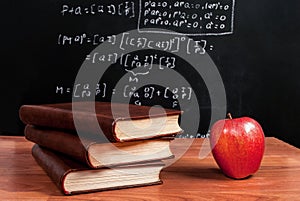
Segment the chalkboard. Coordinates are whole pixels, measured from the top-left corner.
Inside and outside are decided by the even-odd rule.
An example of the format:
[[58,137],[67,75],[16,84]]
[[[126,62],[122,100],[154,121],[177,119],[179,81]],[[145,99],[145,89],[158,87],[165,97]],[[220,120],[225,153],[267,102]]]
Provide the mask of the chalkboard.
[[[299,72],[300,17],[298,9],[300,3],[296,0],[276,2],[270,0],[252,1],[226,0],[216,1],[212,0],[154,1],[150,0],[84,1],[57,0],[45,1],[28,0],[30,1],[5,1],[1,15],[1,54],[2,58],[1,79],[1,119],[0,130],[2,134],[23,135],[24,126],[18,116],[18,109],[23,104],[38,104],[70,101],[90,97],[103,101],[110,101],[118,95],[118,100],[129,101],[134,104],[159,105],[170,108],[184,109],[184,117],[188,123],[183,126],[185,131],[180,137],[206,137],[212,122],[227,112],[231,112],[233,116],[249,116],[258,120],[262,125],[266,136],[275,136],[300,147],[299,125],[300,82],[298,78]],[[96,84],[85,80],[80,80],[78,76],[80,69],[91,66],[104,69]],[[225,95],[214,91],[223,86]],[[199,69],[194,66],[195,57],[199,62]],[[161,80],[157,83],[151,83],[151,79]],[[215,80],[210,78],[217,73]],[[170,84],[161,85],[170,80]],[[102,52],[104,47],[109,48]]]

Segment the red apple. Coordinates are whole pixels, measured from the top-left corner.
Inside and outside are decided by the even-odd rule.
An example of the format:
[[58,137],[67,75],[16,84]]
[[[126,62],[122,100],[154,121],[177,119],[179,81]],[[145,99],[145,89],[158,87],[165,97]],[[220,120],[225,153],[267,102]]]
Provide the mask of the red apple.
[[265,144],[264,140],[265,138],[263,130],[261,126],[257,121],[252,118],[246,117],[232,118],[229,112],[229,119],[223,119],[215,122],[211,128],[210,143],[212,151],[213,156],[216,162],[223,173],[227,176],[231,178],[238,179],[242,179],[252,175],[257,172],[260,167],[264,152]]

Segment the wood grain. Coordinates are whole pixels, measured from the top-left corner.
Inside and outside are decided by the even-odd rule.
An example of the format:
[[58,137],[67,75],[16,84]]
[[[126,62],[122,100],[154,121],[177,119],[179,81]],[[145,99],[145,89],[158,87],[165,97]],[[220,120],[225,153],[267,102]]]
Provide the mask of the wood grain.
[[[1,179],[0,194],[0,200],[59,200],[63,199],[70,200],[170,200],[258,200],[300,200],[300,150],[275,138],[267,137],[265,154],[259,171],[251,177],[243,180],[233,180],[223,175],[216,164],[211,154],[203,159],[199,159],[199,151],[204,139],[175,139],[171,149],[175,152],[186,148],[182,145],[191,144],[187,152],[178,160],[174,160],[174,163],[164,169],[161,174],[163,184],[151,186],[108,191],[70,196],[65,196],[60,192],[41,168],[36,163],[31,155],[31,148],[33,144],[22,137],[0,136],[0,175]],[[207,146],[203,148],[210,149]]]

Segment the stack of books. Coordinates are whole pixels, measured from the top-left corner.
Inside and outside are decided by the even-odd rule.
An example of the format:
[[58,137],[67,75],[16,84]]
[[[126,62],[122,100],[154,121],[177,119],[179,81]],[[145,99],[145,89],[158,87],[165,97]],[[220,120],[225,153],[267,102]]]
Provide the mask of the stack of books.
[[71,195],[75,194],[99,191],[157,184],[161,184],[160,173],[164,166],[164,161],[173,158],[174,156],[170,148],[170,143],[174,136],[182,132],[178,120],[183,111],[127,104],[122,103],[100,102],[70,102],[68,103],[61,103],[34,105],[21,105],[19,112],[19,116],[21,120],[25,125],[24,135],[26,139],[34,143],[32,150],[32,155],[38,163],[45,171],[52,180],[65,195]]

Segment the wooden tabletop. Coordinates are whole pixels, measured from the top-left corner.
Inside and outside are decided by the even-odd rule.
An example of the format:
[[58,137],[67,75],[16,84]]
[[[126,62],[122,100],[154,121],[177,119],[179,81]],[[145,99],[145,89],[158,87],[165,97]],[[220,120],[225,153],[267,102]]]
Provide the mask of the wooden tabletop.
[[179,150],[185,150],[186,144],[192,144],[182,157],[177,158],[161,172],[161,178],[164,184],[149,186],[107,191],[85,194],[66,196],[62,194],[45,173],[37,164],[31,156],[31,148],[33,144],[21,137],[0,136],[0,177],[1,181],[0,190],[0,200],[60,200],[64,199],[77,200],[170,200],[278,200],[300,200],[300,150],[275,138],[267,137],[265,154],[260,168],[256,174],[249,178],[242,180],[233,180],[223,175],[218,168],[211,154],[207,155],[204,159],[199,159],[199,153],[200,147],[209,148],[203,145],[203,139],[175,139],[172,145],[172,149],[175,153]]

